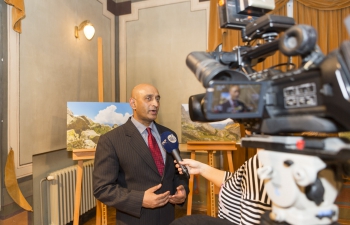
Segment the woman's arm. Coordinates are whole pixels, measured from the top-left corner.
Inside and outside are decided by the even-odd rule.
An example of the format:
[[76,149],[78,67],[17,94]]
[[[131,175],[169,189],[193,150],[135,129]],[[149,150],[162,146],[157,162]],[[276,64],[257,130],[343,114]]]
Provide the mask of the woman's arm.
[[[188,169],[189,174],[199,174],[203,176],[205,178],[210,181],[215,185],[219,187],[220,187],[223,181],[225,173],[226,172],[212,167],[204,163],[202,163],[198,161],[190,159],[183,159],[183,161],[179,162],[180,164],[185,165]],[[177,163],[176,166],[177,167],[179,172],[182,173],[182,170]]]

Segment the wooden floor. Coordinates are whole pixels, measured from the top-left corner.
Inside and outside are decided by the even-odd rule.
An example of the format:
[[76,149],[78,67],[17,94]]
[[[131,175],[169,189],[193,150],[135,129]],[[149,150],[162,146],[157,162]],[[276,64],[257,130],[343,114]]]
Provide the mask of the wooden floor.
[[[112,207],[108,207],[107,218],[107,225],[115,225],[116,223],[115,218],[116,214],[116,210],[113,208]],[[176,213],[174,217],[179,218],[186,215],[186,207],[180,207],[176,206],[175,213]],[[96,223],[96,219],[97,218],[93,217],[87,221],[82,224],[84,225],[95,225]],[[195,210],[192,210],[192,214],[204,214],[208,213],[205,211],[197,210],[193,209]]]
[[[107,225],[114,225],[116,224],[115,220],[116,210],[113,208],[109,207],[108,209],[107,216]],[[181,216],[186,216],[186,208],[184,207],[176,207],[176,211],[175,209],[176,214],[175,217],[178,218],[183,217]],[[96,220],[95,216],[90,216],[90,218],[89,219],[85,219],[86,222],[80,223],[78,224],[87,225],[94,225],[96,224]],[[350,221],[346,219],[343,219],[339,218],[338,223],[338,224],[343,225],[350,225]],[[200,210],[193,209],[192,212],[192,214],[206,214],[207,212],[202,209]]]

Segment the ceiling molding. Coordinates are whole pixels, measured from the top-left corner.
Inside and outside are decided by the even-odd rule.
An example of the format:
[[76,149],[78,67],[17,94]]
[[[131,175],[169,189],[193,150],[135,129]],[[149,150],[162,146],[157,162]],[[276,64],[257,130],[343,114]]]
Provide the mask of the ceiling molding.
[[131,1],[128,1],[117,3],[112,0],[107,0],[107,9],[116,16],[124,15],[132,13],[131,12]]

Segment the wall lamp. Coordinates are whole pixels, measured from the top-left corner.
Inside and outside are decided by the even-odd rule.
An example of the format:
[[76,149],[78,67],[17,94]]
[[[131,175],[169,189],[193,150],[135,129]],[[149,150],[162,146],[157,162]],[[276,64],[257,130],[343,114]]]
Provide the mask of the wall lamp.
[[75,37],[78,38],[79,38],[79,30],[80,32],[83,28],[83,31],[87,39],[90,40],[92,39],[95,33],[95,29],[92,24],[91,24],[89,20],[86,20],[82,22],[79,26],[75,26]]

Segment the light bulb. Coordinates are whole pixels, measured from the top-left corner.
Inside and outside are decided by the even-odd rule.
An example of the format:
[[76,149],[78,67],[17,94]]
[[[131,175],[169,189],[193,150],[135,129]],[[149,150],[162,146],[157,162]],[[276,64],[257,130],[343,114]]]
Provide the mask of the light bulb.
[[84,31],[83,31],[87,39],[90,40],[92,39],[95,33],[95,29],[91,24],[87,24],[84,28]]

